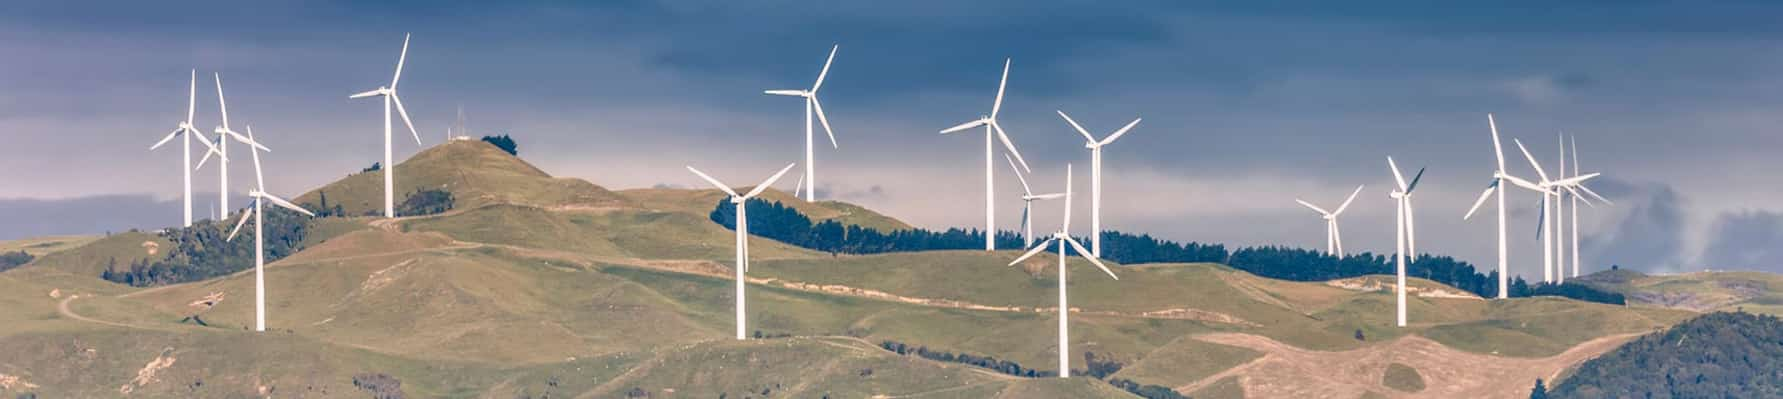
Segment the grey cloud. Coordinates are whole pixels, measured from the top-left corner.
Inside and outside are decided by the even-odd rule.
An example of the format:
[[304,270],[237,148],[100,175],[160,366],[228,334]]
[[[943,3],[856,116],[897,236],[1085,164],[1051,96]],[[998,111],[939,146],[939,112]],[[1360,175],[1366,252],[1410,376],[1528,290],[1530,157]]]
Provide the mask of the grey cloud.
[[1783,272],[1783,214],[1765,211],[1741,211],[1721,214],[1712,225],[1709,240],[1699,262],[1704,266],[1716,269],[1733,269]]
[[[7,228],[0,228],[0,240],[4,240],[53,235],[96,234],[141,229],[145,230],[176,226],[180,223],[180,202],[177,198],[164,200],[145,194],[118,194],[59,199],[0,199],[0,219]],[[216,193],[196,193],[195,198],[195,219],[202,219],[209,208],[205,204],[212,203]],[[246,197],[231,197],[235,204],[246,204]]]
[[1677,272],[1684,269],[1684,232],[1687,221],[1683,210],[1689,205],[1672,186],[1661,184],[1637,185],[1612,179],[1604,179],[1599,182],[1605,195],[1617,200],[1617,207],[1629,209],[1606,224],[1612,227],[1601,235],[1581,238],[1581,251],[1597,264],[1588,268],[1594,270],[1613,264],[1632,269],[1653,272]]

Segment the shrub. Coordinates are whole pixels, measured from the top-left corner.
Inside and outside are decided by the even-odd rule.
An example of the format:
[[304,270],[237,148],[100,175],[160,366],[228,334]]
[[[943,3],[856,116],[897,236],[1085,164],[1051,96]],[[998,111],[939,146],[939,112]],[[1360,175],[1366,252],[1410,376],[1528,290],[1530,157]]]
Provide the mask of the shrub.
[[508,135],[504,134],[499,136],[485,136],[480,140],[487,142],[512,155],[517,156],[517,143]]
[[452,209],[455,201],[453,196],[450,192],[440,189],[418,189],[406,197],[396,210],[398,216],[416,216],[438,214]]

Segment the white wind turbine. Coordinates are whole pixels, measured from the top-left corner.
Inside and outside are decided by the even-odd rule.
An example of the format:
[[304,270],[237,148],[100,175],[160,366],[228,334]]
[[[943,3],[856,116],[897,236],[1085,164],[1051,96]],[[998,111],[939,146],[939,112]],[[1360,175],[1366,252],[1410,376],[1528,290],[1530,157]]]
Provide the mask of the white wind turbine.
[[1407,279],[1406,275],[1407,247],[1415,254],[1415,233],[1413,211],[1411,197],[1425,169],[1420,168],[1419,172],[1408,184],[1392,158],[1387,159],[1398,187],[1388,195],[1396,202],[1396,258],[1397,279],[1396,290],[1397,326],[1402,327],[1406,326],[1406,305]]
[[250,148],[255,169],[256,187],[250,190],[248,194],[252,199],[252,206],[245,211],[226,239],[231,242],[247,221],[249,216],[254,216],[255,249],[255,332],[265,332],[265,300],[264,261],[264,202],[269,201],[278,206],[313,217],[313,213],[265,191],[265,186],[257,148],[265,148],[254,141],[251,126],[247,126],[248,140],[255,148]]
[[1341,259],[1345,256],[1337,219],[1347,208],[1365,186],[1359,185],[1345,201],[1334,211],[1327,211],[1322,208],[1297,198],[1296,202],[1319,213],[1326,223],[1327,235],[1327,241],[1326,252]]
[[986,251],[995,251],[995,234],[994,175],[993,136],[1002,143],[1024,170],[1032,171],[996,120],[1003,97],[1011,61],[1007,59],[991,114],[987,116],[940,131],[943,135],[981,126],[985,127],[985,168],[986,218],[985,239]]
[[1080,243],[1069,235],[1069,226],[1071,206],[1071,170],[1068,164],[1066,190],[1064,194],[1065,204],[1065,216],[1062,220],[1060,231],[1014,260],[1008,264],[1013,266],[1047,249],[1046,245],[1058,241],[1058,282],[1059,304],[1058,345],[1060,378],[1068,378],[1070,373],[1068,342],[1068,317],[1069,309],[1067,297],[1066,245],[1076,250],[1078,255],[1089,261],[1111,277],[1118,281],[1117,276]]
[[1050,200],[1064,198],[1066,194],[1060,193],[1034,194],[1029,184],[1026,182],[1022,172],[1013,159],[1006,155],[1005,158],[1009,163],[1016,176],[1020,182],[1024,190],[1023,200],[1024,204],[1022,216],[1022,223],[1024,248],[1033,247],[1032,218],[1031,207],[1033,201],[1040,200]]
[[748,265],[748,250],[747,243],[748,231],[746,213],[746,204],[748,200],[760,194],[791,169],[796,164],[790,164],[745,194],[740,195],[730,187],[691,166],[687,166],[688,170],[729,195],[731,203],[735,204],[735,215],[736,219],[734,223],[736,256],[734,270],[736,277],[735,285],[736,313],[736,339],[741,340],[745,339],[745,275]]
[[[1572,197],[1572,226],[1571,231],[1572,277],[1577,277],[1579,273],[1580,258],[1579,245],[1579,235],[1578,202],[1583,199],[1587,205],[1591,204],[1589,200],[1585,200],[1575,192]],[[1581,175],[1579,163],[1577,157],[1578,152],[1575,135],[1570,140],[1571,144],[1573,175],[1577,176]],[[1597,194],[1580,182],[1574,185],[1579,191],[1607,204],[1613,204],[1613,202]]]
[[351,95],[348,99],[354,99],[375,96],[381,96],[384,101],[384,160],[382,166],[382,172],[384,179],[384,209],[386,218],[394,218],[393,176],[395,167],[392,161],[392,130],[391,107],[394,103],[395,109],[411,132],[418,146],[422,145],[421,140],[397,93],[397,85],[400,79],[409,41],[409,35],[405,34],[405,39],[395,72],[389,86]]
[[176,129],[148,149],[152,151],[169,142],[176,136],[182,137],[182,164],[181,168],[183,180],[183,227],[191,227],[193,220],[192,189],[191,179],[192,163],[190,158],[192,135],[200,135],[198,142],[214,150],[214,146],[206,138],[202,137],[202,133],[194,127],[193,122],[195,111],[195,70],[192,70],[189,86],[188,114],[185,120],[178,123]]
[[[779,90],[766,90],[764,94],[800,97],[804,99],[805,105],[805,174],[801,176],[799,186],[803,187],[807,181],[814,188],[816,180],[815,176],[814,151],[813,147],[814,137],[812,118],[814,113],[822,126],[834,149],[839,148],[835,139],[829,123],[817,98],[817,94],[826,76],[839,45],[835,45],[832,50],[813,86],[808,90],[797,90],[793,89]],[[806,201],[815,201],[814,190],[805,190]],[[799,190],[795,188],[795,197]]]
[[271,152],[269,149],[235,131],[230,127],[227,107],[219,74],[214,74],[219,99],[220,113],[223,124],[213,129],[217,136],[217,141],[193,169],[201,168],[214,153],[219,159],[219,190],[218,209],[229,210],[228,201],[228,173],[227,142],[232,139],[260,150]]
[[[1539,163],[1519,140],[1512,139],[1537,173],[1540,180],[1532,190],[1536,191],[1542,194],[1537,234],[1543,242],[1543,248],[1544,282],[1557,282],[1556,275],[1553,233],[1543,234],[1554,222],[1553,206],[1563,191],[1575,191],[1574,185],[1595,177],[1600,174],[1595,173],[1556,180],[1551,180]],[[1557,280],[1563,282],[1564,276]]]
[[1508,298],[1508,263],[1505,200],[1503,183],[1508,180],[1513,184],[1537,191],[1542,191],[1536,184],[1509,174],[1505,169],[1503,151],[1499,135],[1492,114],[1488,114],[1488,120],[1493,142],[1497,167],[1494,171],[1492,180],[1476,202],[1464,216],[1464,220],[1468,220],[1492,194],[1497,194],[1498,216],[1498,242],[1497,246],[1498,260],[1498,299]]
[[1100,240],[1101,232],[1100,215],[1102,147],[1113,142],[1128,132],[1140,122],[1143,118],[1137,118],[1101,141],[1092,136],[1080,125],[1061,110],[1055,111],[1069,123],[1078,132],[1086,138],[1085,148],[1091,150],[1091,175],[1092,183],[1091,192],[1092,212],[1091,225],[1092,223],[1091,247],[1093,255],[1100,257]]

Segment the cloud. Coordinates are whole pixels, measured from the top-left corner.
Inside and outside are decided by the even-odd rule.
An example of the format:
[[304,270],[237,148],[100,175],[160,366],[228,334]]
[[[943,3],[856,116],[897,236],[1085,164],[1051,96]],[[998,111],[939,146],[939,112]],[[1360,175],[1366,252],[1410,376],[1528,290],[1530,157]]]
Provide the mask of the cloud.
[[1604,225],[1611,226],[1603,233],[1581,238],[1581,251],[1594,265],[1582,267],[1587,270],[1603,269],[1612,264],[1635,270],[1664,273],[1683,271],[1685,257],[1686,201],[1672,186],[1657,183],[1640,185],[1606,178],[1596,182],[1602,194],[1618,199],[1617,208],[1627,208],[1626,213],[1612,216]]
[[1783,272],[1783,213],[1750,210],[1724,213],[1713,222],[1708,242],[1699,261],[1703,266],[1716,269],[1733,269]]

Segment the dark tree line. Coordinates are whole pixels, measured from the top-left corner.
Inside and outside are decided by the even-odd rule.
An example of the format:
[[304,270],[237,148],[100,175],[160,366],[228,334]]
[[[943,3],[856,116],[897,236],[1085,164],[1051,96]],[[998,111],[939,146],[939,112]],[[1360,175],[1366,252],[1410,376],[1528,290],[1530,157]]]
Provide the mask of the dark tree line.
[[19,251],[0,253],[0,271],[5,271],[28,263],[36,258],[20,249]]
[[[1105,231],[1102,236],[1102,258],[1125,264],[1211,262],[1224,264],[1259,276],[1292,281],[1323,281],[1377,274],[1395,274],[1394,258],[1370,253],[1353,254],[1342,259],[1314,250],[1272,246],[1243,248],[1230,252],[1221,244],[1180,243],[1114,231]],[[777,201],[752,199],[747,202],[751,234],[810,249],[834,253],[865,254],[936,250],[974,249],[983,247],[983,232],[976,230],[951,229],[939,232],[922,229],[897,230],[888,233],[855,225],[845,225],[833,220],[813,223],[809,217]],[[1497,272],[1480,273],[1470,264],[1446,256],[1424,255],[1407,264],[1407,275],[1439,282],[1488,298],[1497,296]],[[1558,285],[1530,284],[1519,277],[1511,278],[1509,297],[1552,295],[1588,301],[1621,305],[1626,303],[1622,295],[1572,283]],[[727,199],[720,200],[709,216],[711,220],[727,228],[734,228],[735,206]],[[996,233],[997,246],[1001,248],[1019,248],[1023,246],[1019,233],[1006,231]]]
[[397,214],[403,216],[415,216],[436,214],[451,210],[455,203],[453,195],[448,191],[440,189],[418,189],[403,200],[396,208]]
[[482,141],[487,142],[512,155],[517,156],[517,143],[508,135],[504,134],[497,136],[485,136],[481,138]]
[[[1547,396],[1562,398],[1783,398],[1783,321],[1773,316],[1734,312],[1718,312],[1701,316],[1672,327],[1663,333],[1650,334],[1625,344],[1614,351],[1581,364],[1575,374],[1546,391]],[[1537,392],[1543,388],[1538,381]]]
[[[190,227],[164,230],[159,235],[175,245],[166,257],[156,260],[144,260],[120,267],[114,258],[100,277],[106,280],[139,287],[170,284],[207,279],[254,267],[254,247],[253,226],[244,225],[233,241],[225,241],[239,214],[225,220],[196,224]],[[308,233],[307,216],[275,206],[267,206],[264,221],[265,262],[270,263],[301,250],[301,243]]]

